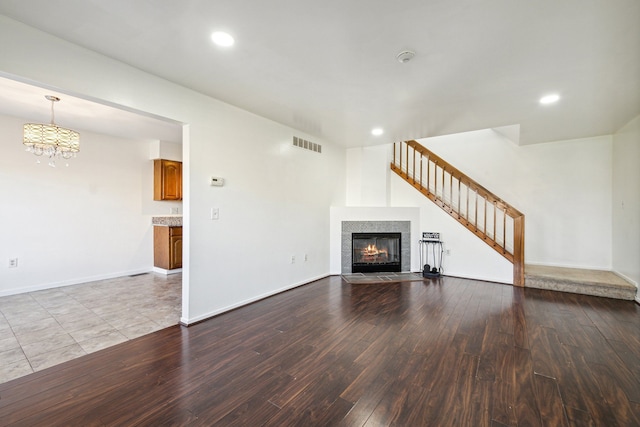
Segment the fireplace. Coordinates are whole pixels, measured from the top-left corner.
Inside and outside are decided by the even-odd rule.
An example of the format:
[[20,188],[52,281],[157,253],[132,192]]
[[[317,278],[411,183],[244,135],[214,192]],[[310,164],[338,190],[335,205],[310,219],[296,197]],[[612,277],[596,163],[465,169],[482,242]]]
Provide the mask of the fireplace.
[[[367,220],[361,221],[341,221],[340,248],[340,274],[349,274],[353,273],[353,234],[359,234],[370,233],[378,235],[386,233],[396,233],[401,235],[400,250],[401,254],[400,259],[400,272],[407,272],[412,271],[411,261],[412,221],[394,220],[385,220],[381,221]],[[416,222],[420,217],[416,212]]]
[[381,272],[401,272],[401,233],[373,232],[371,233],[352,233],[352,273]]

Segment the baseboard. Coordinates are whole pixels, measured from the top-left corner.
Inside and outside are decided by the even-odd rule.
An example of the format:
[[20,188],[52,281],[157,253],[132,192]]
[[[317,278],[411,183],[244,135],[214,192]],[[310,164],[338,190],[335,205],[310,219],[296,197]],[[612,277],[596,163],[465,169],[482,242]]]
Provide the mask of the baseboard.
[[154,272],[161,274],[168,275],[180,273],[182,272],[182,268],[168,270],[154,266],[152,270]]
[[611,270],[614,274],[626,281],[632,284],[637,288],[640,286],[635,281],[625,275],[614,270]]
[[114,273],[78,278],[57,282],[47,283],[24,287],[0,291],[0,297],[25,293],[68,286],[91,282],[112,279],[122,277],[148,273],[152,271],[152,270],[148,268],[134,270]]
[[301,282],[296,283],[255,297],[250,298],[228,306],[212,311],[202,315],[187,319],[188,318],[181,317],[180,324],[187,326],[191,326],[219,315],[239,308],[278,294],[316,281],[331,276],[327,273],[316,277],[307,279]]
[[511,278],[511,281],[507,280],[503,281],[498,279],[494,277],[474,276],[464,275],[466,274],[449,273],[445,271],[442,274],[442,276],[461,278],[471,280],[504,284],[513,285],[513,281]]
[[[570,265],[553,263],[533,262],[525,262],[525,266],[528,265],[534,266],[553,267],[573,269],[587,270],[602,271],[612,271],[611,267],[602,267],[582,266]],[[525,269],[526,271],[526,266]]]

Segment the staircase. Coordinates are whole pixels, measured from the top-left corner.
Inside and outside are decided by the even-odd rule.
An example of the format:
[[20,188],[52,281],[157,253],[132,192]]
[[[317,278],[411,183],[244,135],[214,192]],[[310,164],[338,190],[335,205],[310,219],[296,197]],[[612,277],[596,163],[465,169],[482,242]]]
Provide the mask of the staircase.
[[488,245],[513,264],[513,286],[527,287],[628,300],[635,300],[637,287],[610,271],[589,270],[531,265],[524,266],[524,215],[438,156],[414,140],[394,144],[393,160],[390,169],[397,174]]
[[521,287],[525,285],[524,252],[524,215],[438,156],[415,141],[413,140],[394,144],[393,160],[391,164],[391,170],[401,177],[502,256],[513,264],[513,285]]

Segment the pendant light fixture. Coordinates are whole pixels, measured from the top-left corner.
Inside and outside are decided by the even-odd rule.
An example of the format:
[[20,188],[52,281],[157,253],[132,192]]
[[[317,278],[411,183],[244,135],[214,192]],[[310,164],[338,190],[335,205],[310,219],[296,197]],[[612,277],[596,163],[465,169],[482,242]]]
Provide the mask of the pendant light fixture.
[[[60,158],[67,159],[74,157],[79,150],[79,133],[73,130],[60,127],[54,123],[54,103],[60,101],[60,98],[50,95],[44,97],[51,102],[51,124],[42,124],[28,123],[24,124],[23,143],[26,147],[26,151],[39,156],[45,155],[49,157],[49,166],[55,167],[55,160]],[[38,159],[37,163],[41,163]]]

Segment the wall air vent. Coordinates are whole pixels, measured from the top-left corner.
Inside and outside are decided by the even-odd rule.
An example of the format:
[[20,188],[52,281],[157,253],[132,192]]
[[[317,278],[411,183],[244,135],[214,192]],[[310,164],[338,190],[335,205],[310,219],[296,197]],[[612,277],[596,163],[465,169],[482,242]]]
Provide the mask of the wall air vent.
[[311,142],[295,136],[293,136],[293,145],[297,147],[309,150],[314,152],[321,153],[322,153],[322,146],[319,144]]

